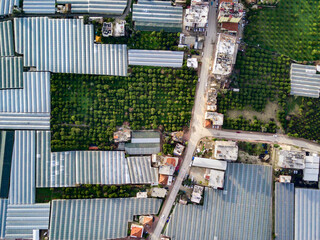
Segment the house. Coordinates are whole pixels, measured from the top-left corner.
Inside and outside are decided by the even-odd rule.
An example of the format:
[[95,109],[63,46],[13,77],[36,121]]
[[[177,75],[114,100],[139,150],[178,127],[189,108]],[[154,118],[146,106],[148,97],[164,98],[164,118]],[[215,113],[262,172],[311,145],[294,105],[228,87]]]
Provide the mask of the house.
[[137,238],[142,238],[143,234],[144,227],[140,225],[136,224],[131,224],[131,228],[130,237]]
[[244,8],[243,4],[231,1],[225,0],[224,0],[220,2],[219,9],[218,21],[219,23],[226,22],[239,23],[242,18],[244,15]]
[[162,165],[164,166],[160,166],[159,169],[159,174],[166,175],[171,175],[171,176],[173,175],[175,171],[175,167],[174,166]]
[[193,189],[192,195],[191,198],[191,202],[197,203],[199,204],[202,198],[204,188],[203,186],[195,185]]
[[153,222],[153,218],[154,220],[153,216],[149,215],[150,216],[140,216],[139,219],[139,223],[143,225],[144,226],[149,225],[147,226],[152,226]]
[[214,189],[222,189],[224,186],[224,179],[225,173],[226,172],[222,171],[211,169],[210,172],[209,182],[209,186],[213,188]]
[[205,126],[210,127],[217,129],[221,129],[223,125],[224,117],[224,115],[220,113],[215,112],[211,112],[207,111],[205,114]]
[[173,154],[179,156],[181,156],[185,148],[186,147],[181,144],[177,143],[174,149]]
[[166,194],[167,194],[167,190],[164,188],[159,188],[155,187],[151,189],[151,197],[161,198],[165,198]]
[[236,161],[238,157],[238,147],[236,142],[230,141],[216,141],[215,144],[214,157],[217,159],[231,161]]

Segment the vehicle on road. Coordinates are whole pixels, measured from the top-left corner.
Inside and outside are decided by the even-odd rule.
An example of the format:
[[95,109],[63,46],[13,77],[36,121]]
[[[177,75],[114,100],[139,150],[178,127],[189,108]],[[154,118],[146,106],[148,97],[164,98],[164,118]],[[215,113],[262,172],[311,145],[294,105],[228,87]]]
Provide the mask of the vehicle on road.
[[237,131],[236,133],[241,133],[241,131]]

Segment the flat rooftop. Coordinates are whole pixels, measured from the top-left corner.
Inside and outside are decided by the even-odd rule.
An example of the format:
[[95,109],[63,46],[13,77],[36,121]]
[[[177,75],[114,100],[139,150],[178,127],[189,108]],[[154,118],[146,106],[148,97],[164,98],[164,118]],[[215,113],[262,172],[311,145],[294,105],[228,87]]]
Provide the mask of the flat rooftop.
[[213,74],[222,75],[227,75],[231,74],[233,65],[234,65],[236,57],[237,51],[236,37],[230,35],[224,34],[220,33],[222,34],[219,34],[218,40],[216,48],[216,53],[213,66],[213,70],[212,72]]

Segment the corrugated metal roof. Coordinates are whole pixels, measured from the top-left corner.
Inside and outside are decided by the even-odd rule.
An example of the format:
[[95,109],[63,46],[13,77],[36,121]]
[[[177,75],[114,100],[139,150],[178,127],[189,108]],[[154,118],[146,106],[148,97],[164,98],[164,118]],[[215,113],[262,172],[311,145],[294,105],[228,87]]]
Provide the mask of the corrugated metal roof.
[[24,60],[24,66],[35,66],[38,71],[47,71],[63,73],[93,74],[114,75],[127,76],[127,45],[108,45],[94,44],[94,33],[93,25],[84,25],[82,20],[78,19],[50,19],[46,17],[38,18],[14,18],[15,28],[15,46],[17,52],[23,54]]
[[50,130],[50,113],[0,113],[0,129],[23,130]]
[[23,9],[24,13],[28,14],[32,13],[43,14],[55,14],[55,0],[23,0]]
[[104,184],[108,185],[113,184],[130,184],[130,179],[129,174],[128,165],[126,161],[124,152],[120,151],[76,151],[76,184]]
[[22,88],[23,84],[23,68],[22,57],[0,57],[0,89],[11,88]]
[[52,240],[89,239],[113,239],[127,236],[128,222],[133,220],[133,215],[157,214],[159,210],[162,200],[148,198],[144,199],[134,198],[116,198],[114,199],[96,199],[74,200],[56,200],[52,201],[50,221],[50,229],[49,238]]
[[12,161],[10,180],[9,204],[30,204],[35,203],[35,146],[36,148],[35,139],[35,131],[15,131],[14,146]]
[[2,112],[19,113],[49,113],[50,111],[51,100],[50,95],[50,72],[23,72],[23,89],[12,89],[0,90],[0,117]]
[[51,178],[49,168],[50,170],[51,164],[51,135],[50,131],[37,131],[36,134],[36,145],[37,143],[36,152],[36,187],[50,187]]
[[6,199],[0,199],[0,238],[4,238],[5,236],[6,219],[7,209],[8,200]]
[[168,67],[178,68],[182,67],[183,63],[183,58],[184,52],[182,51],[167,51],[149,50],[129,49],[128,51],[129,65],[153,66]]
[[8,198],[10,177],[11,163],[13,150],[14,138],[14,132],[12,131],[0,131],[0,198]]
[[312,189],[301,189],[297,188],[295,191],[295,240],[319,240],[320,238],[320,190]]
[[215,169],[220,170],[226,170],[227,168],[227,163],[226,161],[213,159],[205,158],[195,157],[193,161],[192,162],[192,166],[199,167]]
[[168,236],[173,240],[192,240],[196,239],[207,240],[211,240],[215,237],[220,240],[228,240],[232,239],[241,240],[255,239],[264,240],[270,240],[272,232],[272,168],[267,166],[230,163],[227,168],[224,190],[205,189],[204,202],[203,206],[199,205],[185,205],[177,204],[164,234]]
[[44,204],[19,205],[8,205],[7,211],[6,226],[5,235],[6,239],[33,239],[33,230],[40,229],[48,229],[49,223],[50,203]]
[[154,185],[158,184],[158,169],[156,168],[151,167],[151,158],[152,157],[149,156],[145,157],[129,157],[127,158],[129,169],[131,182],[135,184],[150,184]]
[[8,15],[12,13],[12,10],[14,5],[19,6],[19,0],[0,0],[0,15]]
[[125,151],[130,155],[149,155],[160,152],[160,144],[158,143],[126,143],[125,146]]
[[159,30],[163,29],[164,31],[173,32],[179,32],[182,28],[182,24],[183,8],[179,6],[172,6],[170,1],[157,1],[143,0],[139,0],[137,4],[133,4],[133,21],[135,21],[135,25],[136,29],[149,31],[154,30]]
[[[14,51],[13,34],[12,21],[3,21],[5,22],[0,22],[0,56],[12,56],[14,55]],[[5,2],[10,3],[10,0],[0,0],[0,15],[4,15],[2,14],[1,13],[1,7]]]
[[127,5],[127,1],[125,0],[57,0],[57,4],[62,4],[71,3],[71,12],[76,13],[85,13],[110,14],[119,14],[119,15],[123,13]]
[[291,95],[310,97],[319,98],[320,84],[320,74],[316,74],[316,66],[314,66],[298,64],[293,63],[291,66],[290,76],[291,80]]
[[[42,171],[41,178],[41,182],[44,187],[70,187],[75,186],[76,175],[75,177],[76,169],[75,152],[52,152],[51,155],[51,160],[49,168],[47,168],[49,166],[44,163],[41,165],[46,168]],[[49,175],[50,179],[48,180]]]
[[275,234],[277,240],[293,240],[294,238],[294,183],[280,183],[276,182],[275,185]]

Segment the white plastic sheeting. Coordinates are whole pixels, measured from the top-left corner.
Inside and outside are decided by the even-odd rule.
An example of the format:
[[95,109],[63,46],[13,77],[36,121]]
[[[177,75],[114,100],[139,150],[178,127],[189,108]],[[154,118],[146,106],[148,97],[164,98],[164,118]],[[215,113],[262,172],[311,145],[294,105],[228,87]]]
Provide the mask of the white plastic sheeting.
[[66,200],[56,200],[52,201],[50,220],[50,229],[49,236],[50,240],[89,239],[114,239],[127,237],[128,223],[133,221],[133,216],[138,215],[158,214],[162,200],[160,199],[144,198],[115,198],[113,199],[88,199]]
[[0,89],[22,88],[23,84],[23,66],[22,57],[0,57]]
[[[0,56],[12,56],[14,55],[14,51],[13,34],[12,21],[3,21],[5,22],[0,22]],[[0,12],[1,10],[1,1],[7,1],[5,0],[0,0]]]
[[0,15],[8,15],[12,13],[13,7],[14,6],[19,6],[19,0],[0,0]]
[[35,141],[35,131],[15,131],[14,146],[12,160],[10,180],[9,200],[9,204],[31,204],[35,203],[35,150],[36,146]]
[[129,49],[128,51],[129,65],[153,66],[166,67],[181,68],[183,64],[183,58],[184,52],[182,51],[169,51],[149,50]]
[[48,229],[49,225],[50,203],[46,203],[44,204],[39,204],[17,205],[8,205],[7,212],[6,224],[5,239],[33,239],[33,230],[38,230],[42,229],[44,230]]
[[0,113],[0,129],[25,130],[50,130],[50,113]]
[[320,238],[320,190],[316,189],[302,189],[296,188],[295,191],[295,233],[294,240],[319,240]]
[[23,89],[12,89],[0,90],[0,118],[2,113],[6,112],[9,113],[49,113],[51,101],[50,96],[50,72],[23,72]]
[[82,20],[78,19],[50,19],[46,17],[36,18],[14,18],[15,28],[15,46],[18,53],[23,54],[24,60],[24,66],[32,66],[36,67],[38,71],[48,71],[62,73],[95,74],[127,76],[127,45],[108,45],[94,44],[94,40],[93,25],[84,25]]
[[74,13],[84,13],[109,14],[119,14],[119,15],[123,13],[127,5],[127,0],[57,0],[58,5],[59,4],[65,4],[70,3],[71,5],[71,12]]
[[55,0],[23,0],[23,9],[24,13],[28,14],[32,13],[43,14],[55,14]]
[[227,162],[225,161],[218,160],[206,158],[195,157],[192,163],[192,166],[196,167],[211,168],[211,169],[224,170],[224,172],[227,168]]
[[148,184],[157,185],[158,183],[158,168],[155,168],[151,167],[151,158],[152,157],[149,156],[145,157],[129,157],[127,158],[129,169],[130,174],[131,182],[135,184]]

